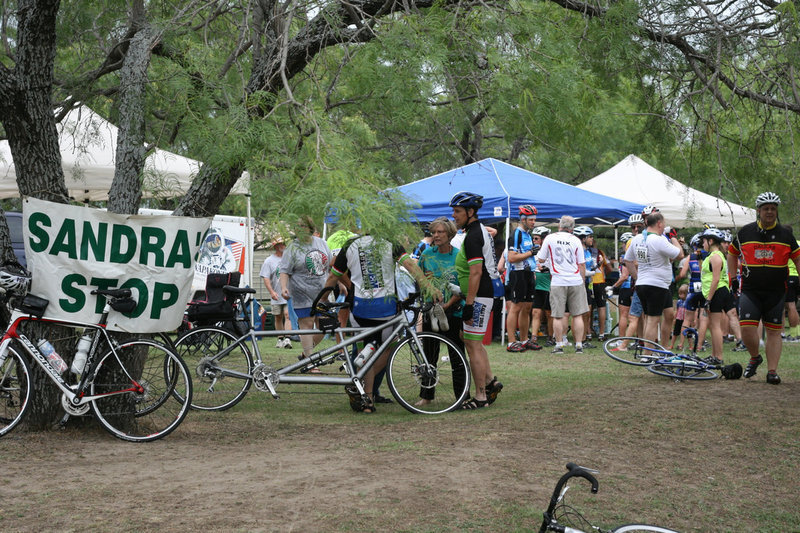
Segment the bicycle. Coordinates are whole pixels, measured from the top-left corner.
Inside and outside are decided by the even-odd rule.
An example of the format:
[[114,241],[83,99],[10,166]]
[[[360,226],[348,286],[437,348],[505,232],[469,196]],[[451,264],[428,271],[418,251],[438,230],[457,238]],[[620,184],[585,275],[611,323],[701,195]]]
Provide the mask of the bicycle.
[[543,514],[543,520],[538,533],[556,532],[561,533],[583,533],[583,531],[561,523],[562,522],[579,522],[588,530],[604,533],[635,533],[640,532],[663,533],[679,533],[674,530],[658,526],[643,524],[626,524],[607,530],[593,525],[576,510],[565,503],[565,496],[569,488],[567,482],[574,477],[584,478],[591,483],[591,493],[596,494],[600,486],[594,475],[598,472],[572,463],[566,463],[567,473],[561,476],[556,484],[547,509]]
[[[192,407],[200,410],[219,411],[231,408],[244,398],[252,385],[278,399],[278,383],[344,385],[354,410],[369,402],[361,381],[383,354],[389,353],[386,374],[390,391],[399,404],[412,413],[439,414],[457,409],[468,395],[470,383],[469,367],[464,354],[453,342],[438,333],[416,332],[417,315],[427,309],[416,302],[418,295],[414,294],[399,304],[401,311],[394,317],[373,328],[344,328],[339,325],[337,311],[349,304],[328,302],[324,298],[331,289],[323,289],[312,304],[312,312],[320,316],[320,330],[256,331],[252,328],[246,299],[255,289],[226,286],[222,289],[230,298],[237,298],[249,331],[239,336],[234,328],[209,325],[196,327],[181,335],[174,343],[179,354],[193,370],[195,385]],[[290,364],[275,368],[264,363],[257,338],[298,334],[335,334],[340,339],[334,345],[317,351]],[[389,334],[358,369],[347,355],[348,349],[373,335],[389,328]],[[314,374],[312,369],[339,362],[344,376]],[[416,405],[422,391],[435,392],[433,401],[425,405]],[[414,317],[407,317],[405,311],[411,311]]]
[[[617,337],[607,340],[603,346],[604,353],[616,361],[636,366],[644,366],[652,373],[680,381],[685,380],[712,380],[721,376],[727,379],[738,379],[742,374],[742,368],[740,364],[724,365],[710,358],[703,359],[697,355],[698,339],[697,329],[686,327],[682,334],[688,338],[694,339],[692,352],[688,353],[676,353],[653,341],[636,337]],[[628,349],[615,351],[613,348],[625,343]]]
[[[129,289],[92,290],[91,294],[106,298],[100,318],[95,324],[44,317],[49,301],[29,294],[25,295],[29,278],[18,277],[18,286],[5,287],[11,294],[8,302],[14,309],[8,326],[0,341],[0,437],[9,432],[23,420],[31,405],[35,387],[28,357],[42,368],[44,374],[61,390],[61,404],[66,414],[62,424],[71,416],[84,416],[91,410],[98,422],[114,436],[123,440],[137,442],[152,441],[166,436],[178,427],[188,413],[192,394],[192,382],[188,368],[176,353],[160,342],[146,338],[118,340],[106,330],[110,311],[129,312],[137,305]],[[38,325],[62,326],[71,330],[69,336],[77,345],[79,337],[86,336],[92,338],[86,361],[80,375],[58,369],[29,337],[31,327]],[[1,282],[7,279],[3,271]]]

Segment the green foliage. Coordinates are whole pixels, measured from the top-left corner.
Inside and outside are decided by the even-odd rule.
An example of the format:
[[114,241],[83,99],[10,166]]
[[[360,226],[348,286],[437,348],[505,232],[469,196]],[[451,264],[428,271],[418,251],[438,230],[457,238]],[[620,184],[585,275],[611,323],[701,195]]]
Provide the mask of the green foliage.
[[[747,205],[757,191],[768,188],[786,192],[786,218],[796,219],[799,204],[791,184],[797,182],[797,115],[736,98],[722,85],[718,89],[728,105],[724,107],[709,93],[683,83],[684,58],[669,47],[655,45],[643,38],[638,26],[655,4],[626,0],[608,3],[604,16],[592,19],[548,1],[514,1],[455,9],[439,2],[431,8],[379,18],[374,27],[376,39],[325,48],[278,94],[245,91],[254,61],[253,52],[232,56],[241,36],[250,37],[251,14],[235,3],[212,18],[206,6],[183,13],[171,1],[146,2],[148,22],[163,33],[148,70],[146,127],[148,142],[221,168],[245,167],[252,176],[255,217],[270,222],[289,221],[304,213],[321,222],[326,203],[347,204],[366,230],[416,241],[414,230],[405,225],[401,200],[386,201],[381,190],[475,160],[493,156],[570,183],[585,181],[633,153],[687,184]],[[57,98],[72,94],[114,120],[117,76],[111,73],[86,84],[86,73],[96,71],[128,29],[129,3],[64,0],[58,20]],[[800,64],[797,3],[786,1],[773,10],[780,31],[736,68],[792,76],[781,67]],[[304,28],[312,5],[297,0],[289,31],[292,38]],[[678,21],[687,6],[678,0],[658,5]],[[743,42],[727,42],[726,68],[741,56]],[[695,46],[711,49],[713,38],[698,35]],[[225,205],[241,211],[235,199]]]

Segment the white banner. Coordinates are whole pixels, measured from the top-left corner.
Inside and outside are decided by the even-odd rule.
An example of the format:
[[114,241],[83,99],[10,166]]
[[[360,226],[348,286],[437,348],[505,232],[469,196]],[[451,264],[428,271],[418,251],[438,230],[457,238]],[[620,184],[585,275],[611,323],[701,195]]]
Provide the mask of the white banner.
[[50,300],[45,316],[81,322],[97,322],[105,302],[104,298],[91,295],[93,289],[130,288],[138,306],[130,313],[110,312],[108,330],[144,333],[175,330],[180,323],[191,292],[196,256],[212,219],[165,216],[120,215],[97,209],[48,202],[28,197],[23,202],[23,231],[28,267],[32,274],[31,293]]

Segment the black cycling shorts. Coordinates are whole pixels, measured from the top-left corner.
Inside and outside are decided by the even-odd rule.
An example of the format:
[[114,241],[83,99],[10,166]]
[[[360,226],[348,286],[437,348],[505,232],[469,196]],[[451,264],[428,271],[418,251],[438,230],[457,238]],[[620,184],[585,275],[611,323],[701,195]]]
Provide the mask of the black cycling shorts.
[[600,283],[594,283],[593,288],[593,297],[589,300],[592,305],[597,308],[605,307],[606,297],[607,299],[605,288],[606,290],[606,282]]
[[790,303],[794,303],[797,301],[798,291],[798,284],[799,280],[798,276],[789,276],[787,283],[787,291],[785,297],[785,302]]
[[733,299],[728,287],[719,287],[709,303],[709,312],[724,312],[726,313],[733,308]]
[[620,306],[630,307],[632,299],[633,293],[633,289],[629,287],[619,287],[618,302]]
[[756,327],[761,320],[767,329],[782,329],[784,320],[785,295],[784,291],[763,291],[743,290],[739,299],[739,316],[740,326]]
[[515,270],[510,272],[509,285],[511,288],[511,301],[515,303],[532,302],[535,290],[534,273],[530,270]]
[[671,302],[671,296],[668,288],[659,287],[647,285],[637,285],[636,290],[642,305],[645,316],[661,316],[668,300]]
[[547,311],[551,311],[549,295],[549,291],[538,289],[534,292],[533,304],[533,308],[542,310]]

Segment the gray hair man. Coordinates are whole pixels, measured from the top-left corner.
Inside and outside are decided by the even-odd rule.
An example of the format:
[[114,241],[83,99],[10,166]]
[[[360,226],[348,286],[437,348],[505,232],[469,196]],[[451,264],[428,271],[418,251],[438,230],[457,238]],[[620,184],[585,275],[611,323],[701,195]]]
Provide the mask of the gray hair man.
[[589,311],[586,291],[584,287],[585,271],[585,257],[581,240],[572,234],[575,224],[574,217],[563,215],[559,223],[559,231],[546,236],[536,260],[547,265],[551,273],[550,303],[553,320],[553,327],[556,345],[552,353],[564,353],[564,335],[567,330],[567,320],[565,313],[567,306],[573,318],[573,333],[576,344],[576,353],[583,353],[584,323],[581,316]]

